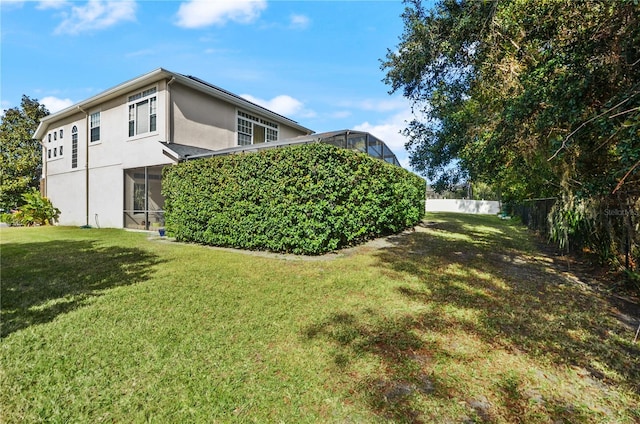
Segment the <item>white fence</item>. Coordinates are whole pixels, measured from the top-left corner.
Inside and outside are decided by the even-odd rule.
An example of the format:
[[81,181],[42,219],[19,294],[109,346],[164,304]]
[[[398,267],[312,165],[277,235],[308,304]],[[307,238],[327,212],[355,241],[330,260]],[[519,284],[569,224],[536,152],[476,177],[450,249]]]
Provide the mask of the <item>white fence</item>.
[[428,212],[453,212],[473,214],[498,214],[501,209],[500,201],[485,201],[458,199],[428,199],[426,202],[426,206],[425,210]]

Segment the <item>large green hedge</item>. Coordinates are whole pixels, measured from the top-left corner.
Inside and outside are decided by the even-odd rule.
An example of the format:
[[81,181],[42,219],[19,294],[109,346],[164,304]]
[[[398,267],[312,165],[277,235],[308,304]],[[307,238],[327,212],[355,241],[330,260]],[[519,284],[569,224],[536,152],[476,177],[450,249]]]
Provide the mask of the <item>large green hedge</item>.
[[355,244],[380,235],[396,233],[419,222],[424,212],[425,182],[419,177],[403,169],[366,155],[325,144],[315,143],[267,150],[256,153],[225,156],[189,161],[165,168],[163,175],[163,194],[165,198],[165,217],[167,232],[181,241],[189,241],[211,245],[307,254],[318,254]]

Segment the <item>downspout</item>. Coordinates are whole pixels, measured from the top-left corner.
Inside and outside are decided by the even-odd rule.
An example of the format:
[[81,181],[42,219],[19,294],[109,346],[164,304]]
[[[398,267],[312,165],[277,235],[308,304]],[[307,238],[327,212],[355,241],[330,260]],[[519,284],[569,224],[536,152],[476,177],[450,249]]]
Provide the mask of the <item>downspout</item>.
[[88,113],[79,106],[76,106],[78,110],[85,114],[85,138],[86,146],[85,169],[85,199],[86,221],[85,226],[89,228],[89,138],[88,117]]
[[167,143],[172,143],[173,141],[172,133],[173,127],[173,110],[172,103],[170,85],[176,80],[174,75],[167,83],[166,90],[167,92],[166,99],[165,130],[165,134]]

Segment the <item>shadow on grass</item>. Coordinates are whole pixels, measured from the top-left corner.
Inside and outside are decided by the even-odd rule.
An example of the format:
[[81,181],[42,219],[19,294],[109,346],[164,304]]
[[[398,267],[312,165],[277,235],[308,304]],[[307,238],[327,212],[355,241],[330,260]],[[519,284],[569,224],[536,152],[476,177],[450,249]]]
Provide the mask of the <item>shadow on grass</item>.
[[[539,363],[550,363],[562,370],[571,367],[583,378],[593,382],[594,387],[621,387],[640,394],[640,346],[631,344],[627,328],[615,319],[607,300],[554,269],[550,259],[536,253],[528,243],[523,229],[494,221],[487,217],[447,217],[446,221],[426,221],[418,231],[391,238],[392,246],[380,249],[377,254],[379,267],[399,283],[396,291],[412,302],[419,302],[429,311],[391,319],[372,311],[363,314],[338,313],[307,329],[306,336],[310,338],[322,337],[338,344],[335,364],[346,370],[353,359],[365,353],[376,355],[384,365],[378,379],[361,383],[373,409],[384,417],[406,422],[438,420],[415,410],[414,398],[422,396],[447,400],[461,398],[471,416],[458,419],[485,422],[500,420],[511,422],[542,421],[585,422],[593,412],[558,389],[558,395],[542,396],[524,389],[519,374],[501,374],[508,370],[496,366],[495,387],[487,388],[500,401],[497,409],[485,399],[466,399],[459,382],[430,372],[425,364],[433,360],[470,366],[475,354],[460,354],[441,342],[427,342],[420,334],[440,335],[426,340],[438,340],[464,333],[481,342],[480,349],[495,348],[525,356]],[[640,414],[631,404],[625,413],[640,420]],[[469,342],[456,340],[452,343]]]
[[1,302],[0,314],[2,323],[0,334],[3,338],[16,331],[34,325],[48,322],[63,314],[89,303],[91,299],[101,295],[106,289],[138,283],[148,278],[154,265],[160,263],[156,256],[137,248],[127,248],[112,246],[101,246],[92,241],[74,241],[61,240],[54,241],[27,243],[7,243],[2,246],[2,283],[0,288]]

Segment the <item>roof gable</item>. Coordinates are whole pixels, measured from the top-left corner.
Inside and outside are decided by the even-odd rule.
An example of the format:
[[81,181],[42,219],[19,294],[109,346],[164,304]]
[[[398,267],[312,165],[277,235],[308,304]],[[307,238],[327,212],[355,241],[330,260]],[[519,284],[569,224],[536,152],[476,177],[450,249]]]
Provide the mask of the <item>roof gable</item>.
[[35,140],[42,138],[48,129],[49,123],[72,115],[80,111],[82,112],[105,102],[162,80],[170,80],[193,88],[207,95],[223,100],[236,106],[262,115],[277,122],[311,134],[313,131],[300,125],[295,121],[247,100],[235,94],[195,77],[172,72],[162,68],[158,69],[124,82],[118,85],[60,111],[47,116],[42,119],[34,135]]

